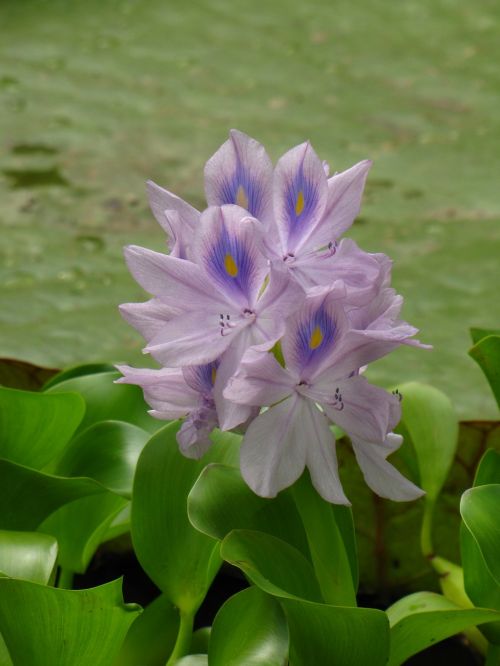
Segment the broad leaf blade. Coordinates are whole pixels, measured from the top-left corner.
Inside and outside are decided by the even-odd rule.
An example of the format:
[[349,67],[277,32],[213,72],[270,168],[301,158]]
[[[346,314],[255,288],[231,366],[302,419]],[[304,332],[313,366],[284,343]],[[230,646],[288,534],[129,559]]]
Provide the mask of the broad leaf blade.
[[61,666],[108,666],[113,663],[130,625],[138,614],[137,607],[125,606],[122,600],[120,579],[94,589],[73,591],[52,588],[25,581],[4,578],[0,580],[0,630],[14,663],[25,666],[40,666],[42,657],[43,663]]
[[478,486],[465,492],[462,497],[460,507],[461,514],[465,525],[475,539],[490,573],[498,586],[500,586],[500,525],[498,519],[498,509],[500,505],[500,484],[491,484]]
[[469,355],[478,363],[486,377],[490,385],[498,405],[500,408],[500,335],[496,334],[485,337],[475,344],[469,351]]
[[178,611],[164,595],[160,595],[144,609],[142,613],[136,618],[130,627],[116,660],[113,666],[163,666],[167,661],[173,649],[177,636],[179,621]]
[[109,420],[124,421],[143,428],[151,433],[156,431],[163,423],[150,417],[147,412],[149,408],[143,398],[141,389],[136,385],[118,384],[113,383],[122,375],[117,372],[100,372],[88,375],[74,376],[52,386],[45,393],[49,395],[72,391],[77,392],[85,399],[86,409],[85,416],[80,425],[79,432],[100,421]]
[[62,452],[84,416],[85,404],[78,394],[65,392],[55,395],[50,395],[0,387],[0,457],[37,469],[41,469]]
[[253,583],[269,594],[280,596],[287,596],[303,598],[313,601],[322,601],[322,597],[314,571],[309,561],[294,547],[282,540],[262,532],[246,530],[233,530],[222,542],[220,551],[223,559],[240,568]]
[[57,541],[51,536],[34,532],[21,532],[0,530],[0,572],[11,578],[18,578],[42,584],[48,584],[53,573],[56,562],[58,550]]
[[429,592],[419,592],[401,599],[387,610],[391,628],[391,647],[390,658],[388,666],[398,666],[404,663],[411,656],[444,639],[472,626],[496,620],[500,615],[495,611],[487,609],[465,609],[457,606],[441,595]]
[[309,558],[309,552],[306,536],[299,516],[289,491],[283,491],[274,499],[265,499],[255,494],[242,479],[239,469],[219,464],[210,464],[201,473],[188,496],[188,514],[191,522],[199,531],[221,541],[232,529],[244,529],[257,530],[271,534],[293,545]]
[[187,497],[195,481],[206,464],[215,460],[232,463],[237,462],[239,437],[233,435],[217,436],[218,440],[203,459],[199,461],[186,458],[179,452],[176,436],[179,424],[175,422],[165,427],[150,439],[139,458],[134,484],[131,520],[131,529],[134,548],[141,564],[151,578],[173,603],[183,610],[190,612],[196,608],[204,597],[220,563],[217,546],[213,539],[197,531],[190,523],[187,516]]
[[290,635],[290,663],[303,666],[326,664],[342,664],[342,666],[359,666],[364,663],[373,666],[386,666],[389,650],[389,627],[386,615],[381,611],[371,609],[333,606],[308,602],[304,600],[285,598],[280,600],[287,617]]
[[288,652],[288,632],[286,620],[279,603],[272,597],[263,593],[258,588],[252,587],[233,595],[221,608],[215,618],[211,634],[208,657],[210,666],[276,666],[283,666]]

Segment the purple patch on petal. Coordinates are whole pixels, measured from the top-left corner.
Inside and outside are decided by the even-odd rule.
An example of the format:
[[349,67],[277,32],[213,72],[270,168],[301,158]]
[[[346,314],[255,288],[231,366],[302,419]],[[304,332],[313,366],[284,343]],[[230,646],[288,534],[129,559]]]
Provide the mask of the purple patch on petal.
[[292,237],[303,233],[304,228],[313,216],[318,204],[318,191],[317,184],[312,181],[305,176],[301,167],[293,178],[287,185],[284,201],[286,218],[288,223],[290,235]]
[[256,271],[255,251],[252,247],[248,247],[243,240],[230,233],[224,226],[220,235],[210,249],[205,260],[205,268],[225,291],[229,286],[229,291],[238,296],[243,295],[245,299],[250,300],[253,294]]
[[295,352],[296,358],[302,369],[306,369],[320,360],[326,355],[330,353],[336,340],[337,325],[335,321],[324,305],[321,305],[311,316],[299,323],[296,333]]
[[231,179],[224,178],[221,183],[220,190],[221,205],[226,204],[235,204],[249,211],[252,216],[259,218],[261,212],[263,196],[263,191],[259,184],[242,164],[238,163],[235,171]]
[[194,390],[205,396],[210,396],[212,392],[216,377],[217,370],[220,362],[217,360],[204,365],[184,367],[182,370],[184,379],[188,385]]

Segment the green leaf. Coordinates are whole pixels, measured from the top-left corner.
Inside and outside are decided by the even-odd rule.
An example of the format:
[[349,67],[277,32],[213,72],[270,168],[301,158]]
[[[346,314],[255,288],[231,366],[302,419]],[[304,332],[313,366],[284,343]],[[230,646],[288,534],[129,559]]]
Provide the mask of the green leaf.
[[460,632],[468,627],[489,622],[498,618],[500,614],[495,611],[487,609],[465,609],[456,605],[441,595],[429,592],[418,592],[399,600],[387,610],[391,628],[391,647],[390,658],[388,666],[398,666],[404,663],[411,656],[448,637]]
[[500,335],[500,330],[490,329],[476,328],[474,327],[470,329],[470,334],[474,345],[481,341],[483,339],[492,335]]
[[88,590],[69,591],[43,586],[32,582],[3,578],[0,582],[0,630],[14,663],[24,666],[40,666],[40,662],[62,666],[108,666],[113,663],[128,630],[138,613],[137,607],[123,605],[120,580]]
[[106,363],[90,363],[88,364],[74,365],[59,372],[47,380],[43,386],[43,390],[46,390],[64,381],[74,378],[87,375],[111,372],[116,372],[116,371],[113,365]]
[[80,423],[84,415],[85,405],[81,397],[73,393],[61,393],[57,395],[49,395],[0,387],[0,457],[37,469],[41,469],[62,451]]
[[129,630],[115,662],[113,666],[164,666],[174,646],[176,640],[179,622],[179,615],[177,610],[164,595],[160,595],[144,609],[142,613],[135,619]]
[[202,627],[194,631],[192,635],[190,648],[189,652],[192,654],[208,654],[208,651],[211,633],[211,627]]
[[131,497],[134,473],[139,456],[149,438],[149,434],[140,428],[131,424],[117,421],[103,421],[88,428],[75,437],[66,449],[62,458],[57,464],[56,473],[62,476],[86,476],[94,479],[113,492],[128,498]]
[[325,602],[336,605],[356,606],[356,589],[358,581],[358,568],[353,519],[350,508],[337,506],[323,500],[312,484],[308,470],[290,488],[306,532],[314,570]]
[[149,436],[145,431],[133,425],[116,421],[104,421],[91,426],[73,439],[66,449],[62,458],[57,465],[56,471],[61,476],[70,477],[75,476],[92,478],[111,491],[97,496],[85,497],[64,505],[47,518],[39,529],[55,536],[59,542],[60,552],[60,562],[63,567],[74,572],[83,573],[86,569],[97,548],[104,538],[113,520],[128,503],[125,498],[131,497],[133,478],[138,457]]
[[498,405],[500,408],[500,335],[490,335],[482,339],[469,350],[469,355],[478,363],[486,377],[490,385]]
[[473,536],[479,548],[490,573],[498,586],[500,582],[500,524],[498,520],[498,508],[500,504],[500,484],[478,486],[468,490],[462,496],[460,507],[461,514],[465,525]]
[[413,382],[399,386],[403,396],[402,407],[402,421],[411,438],[418,461],[420,487],[425,490],[427,499],[434,502],[438,496],[445,481],[453,460],[457,444],[458,434],[458,421],[452,403],[446,395],[433,387],[422,384]]
[[208,659],[207,655],[203,654],[198,655],[194,654],[185,656],[175,662],[175,666],[208,666]]
[[403,396],[402,422],[399,429],[405,436],[409,436],[415,452],[418,464],[420,486],[426,492],[424,513],[421,531],[421,546],[424,556],[431,556],[434,552],[432,541],[432,523],[435,504],[445,482],[453,461],[458,442],[459,424],[452,403],[446,395],[437,389],[426,385],[412,382],[401,386],[400,390]]
[[0,530],[0,572],[11,578],[18,578],[42,584],[48,584],[52,576],[56,562],[58,550],[57,541],[51,536],[33,532],[20,532]]
[[288,651],[288,630],[286,620],[279,603],[272,597],[263,593],[257,588],[251,587],[240,592],[230,598],[220,609],[215,618],[212,629],[208,655],[210,666],[216,666],[284,666]]
[[221,541],[232,529],[244,529],[257,530],[271,534],[293,545],[309,558],[309,550],[306,537],[301,520],[289,491],[285,490],[272,499],[265,499],[255,494],[242,479],[239,469],[219,464],[209,464],[201,473],[188,496],[188,514],[191,522],[199,531]]
[[51,395],[63,392],[72,391],[80,393],[85,401],[86,407],[85,417],[81,423],[78,431],[81,432],[95,423],[106,420],[124,421],[140,427],[152,433],[162,426],[162,422],[149,416],[147,412],[149,408],[143,398],[142,391],[138,386],[125,384],[114,384],[115,380],[122,376],[117,372],[100,372],[92,374],[71,377],[54,385],[47,390],[46,394]]
[[201,460],[188,459],[179,452],[176,436],[179,424],[173,423],[163,428],[150,439],[140,456],[134,482],[131,522],[132,539],[138,559],[149,576],[174,604],[186,613],[192,612],[201,602],[220,564],[217,546],[213,539],[197,531],[190,523],[187,516],[187,497],[195,481],[206,464],[214,460],[235,464],[239,454],[239,436],[215,434],[216,442]]
[[386,615],[381,611],[370,609],[325,605],[297,599],[284,598],[280,600],[287,618],[290,635],[290,663],[299,666],[327,664],[342,664],[342,666],[359,666],[364,663],[373,666],[386,666],[389,650],[389,628]]
[[85,572],[92,558],[100,544],[107,539],[108,530],[113,520],[130,502],[110,492],[104,492],[94,495],[80,498],[62,506],[50,515],[39,526],[39,531],[52,535],[57,539],[59,546],[59,562],[62,567],[72,572],[81,574]]
[[223,559],[241,569],[253,583],[269,594],[280,596],[294,596],[315,601],[322,601],[322,597],[314,571],[309,561],[294,547],[282,540],[262,532],[246,530],[234,530],[226,536],[221,545],[220,552]]
[[494,484],[500,484],[500,452],[493,449],[488,449],[481,459],[476,471],[474,482],[474,486]]
[[0,487],[2,491],[0,495],[0,529],[27,530],[36,530],[40,523],[59,507],[81,497],[102,493],[107,491],[102,485],[90,478],[65,478],[47,474],[4,460],[0,459]]

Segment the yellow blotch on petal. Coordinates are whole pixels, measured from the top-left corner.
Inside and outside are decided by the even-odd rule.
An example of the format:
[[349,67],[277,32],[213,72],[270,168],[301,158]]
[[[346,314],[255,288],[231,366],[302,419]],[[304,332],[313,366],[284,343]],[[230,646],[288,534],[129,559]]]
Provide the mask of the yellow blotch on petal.
[[224,266],[226,271],[229,276],[235,278],[238,274],[238,267],[232,255],[230,254],[226,254],[224,260]]
[[304,209],[305,205],[304,195],[302,190],[299,192],[297,196],[295,207],[295,215],[300,216]]
[[213,366],[211,370],[211,382],[213,386],[215,384],[217,371],[215,366]]
[[310,349],[314,350],[320,346],[322,342],[324,337],[321,329],[318,325],[312,332],[310,337],[309,344]]
[[236,204],[243,208],[248,209],[248,203],[249,203],[247,195],[243,186],[241,184],[238,188],[236,196]]

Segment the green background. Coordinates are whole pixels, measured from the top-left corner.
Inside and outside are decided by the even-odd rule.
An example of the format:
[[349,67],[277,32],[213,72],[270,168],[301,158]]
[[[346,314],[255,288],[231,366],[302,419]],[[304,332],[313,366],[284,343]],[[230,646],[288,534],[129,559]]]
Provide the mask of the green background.
[[118,303],[145,299],[125,270],[120,248],[130,242],[161,250],[165,238],[145,203],[144,181],[149,177],[201,208],[204,204],[202,172],[204,162],[226,138],[229,127],[238,128],[263,141],[274,160],[290,147],[308,138],[335,171],[366,157],[374,159],[361,215],[350,233],[367,251],[383,251],[394,257],[394,285],[406,298],[404,317],[421,329],[421,339],[434,345],[434,352],[403,349],[370,368],[370,378],[388,387],[412,379],[430,382],[450,394],[462,418],[488,418],[497,413],[484,378],[466,353],[469,346],[468,327],[499,328],[498,308],[500,101],[500,7],[497,2],[344,0],[245,2],[241,0],[61,1],[1,0],[0,15],[0,355],[54,367],[90,360],[128,361],[144,365],[140,338],[117,315]]

